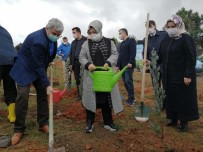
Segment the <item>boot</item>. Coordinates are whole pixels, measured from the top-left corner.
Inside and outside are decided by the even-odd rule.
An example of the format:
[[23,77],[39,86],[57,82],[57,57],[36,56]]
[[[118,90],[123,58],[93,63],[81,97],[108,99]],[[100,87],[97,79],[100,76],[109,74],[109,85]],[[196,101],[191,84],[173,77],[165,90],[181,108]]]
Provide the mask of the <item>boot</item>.
[[78,97],[74,100],[77,101],[78,101],[82,99],[80,93],[79,85],[77,85]]
[[181,121],[179,127],[178,126],[178,131],[183,132],[187,132],[188,130],[188,122],[185,122]]
[[46,125],[44,126],[40,128],[39,127],[39,131],[43,132],[48,134],[49,132],[49,127],[50,126]]
[[9,112],[8,117],[9,122],[13,123],[13,121],[14,123],[16,119],[15,110],[15,103],[11,103],[8,107],[8,114]]
[[178,121],[179,120],[173,119],[168,123],[167,122],[167,127],[173,127],[177,125]]
[[19,144],[21,139],[22,139],[23,133],[14,133],[14,134],[11,139],[11,145],[14,145]]
[[82,99],[80,95],[78,95],[78,97],[74,100],[76,101],[80,101]]
[[95,113],[86,109],[86,123],[85,132],[88,133],[92,133],[94,127],[93,122],[94,124]]
[[94,127],[93,122],[92,120],[87,120],[86,123],[85,132],[88,133],[92,133]]

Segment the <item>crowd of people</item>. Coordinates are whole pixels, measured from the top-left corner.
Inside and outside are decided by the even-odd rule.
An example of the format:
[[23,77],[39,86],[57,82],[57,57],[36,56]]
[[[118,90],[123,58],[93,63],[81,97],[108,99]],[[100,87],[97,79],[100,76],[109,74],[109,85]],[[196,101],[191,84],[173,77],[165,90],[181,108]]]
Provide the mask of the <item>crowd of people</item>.
[[[72,28],[72,32],[74,39],[71,44],[68,41],[67,37],[63,37],[61,46],[57,47],[57,42],[64,30],[64,25],[58,18],[51,18],[45,27],[28,35],[25,39],[18,52],[14,49],[12,39],[8,31],[0,25],[0,77],[3,81],[4,96],[8,109],[8,120],[14,124],[14,134],[11,139],[11,144],[14,145],[18,144],[22,138],[26,128],[25,121],[28,108],[30,85],[32,84],[36,90],[37,94],[37,121],[39,125],[39,130],[45,133],[49,132],[48,120],[49,116],[47,95],[54,91],[47,76],[47,70],[48,66],[54,66],[54,59],[57,55],[62,61],[66,62],[69,56],[70,62],[68,68],[74,72],[78,94],[76,101],[80,99],[86,113],[86,123],[85,132],[90,133],[93,131],[95,114],[97,108],[101,108],[103,118],[104,128],[113,131],[118,130],[112,119],[112,109],[116,115],[124,110],[119,91],[118,84],[114,86],[112,92],[97,92],[93,91],[93,81],[88,73],[95,70],[97,66],[102,66],[105,68],[112,67],[113,71],[118,71],[127,66],[127,70],[123,73],[122,78],[128,96],[126,102],[127,105],[132,107],[136,101],[133,80],[133,74],[136,67],[135,63],[136,49],[136,40],[128,37],[128,30],[122,27],[118,32],[118,37],[123,42],[117,47],[112,39],[104,37],[102,31],[103,25],[101,21],[95,20],[89,23],[87,30],[88,37],[83,36],[79,27]],[[179,124],[178,131],[188,131],[188,121],[197,120],[199,117],[198,110],[196,84],[196,75],[195,71],[196,51],[195,44],[193,38],[186,32],[184,24],[180,16],[174,15],[166,22],[163,32],[157,30],[155,21],[149,20],[149,28],[147,54],[147,58],[142,64],[151,64],[151,51],[156,51],[159,57],[157,64],[160,68],[161,75],[159,79],[160,87],[164,88],[166,95],[163,109],[166,109],[166,117],[171,120],[166,126],[173,127]]]

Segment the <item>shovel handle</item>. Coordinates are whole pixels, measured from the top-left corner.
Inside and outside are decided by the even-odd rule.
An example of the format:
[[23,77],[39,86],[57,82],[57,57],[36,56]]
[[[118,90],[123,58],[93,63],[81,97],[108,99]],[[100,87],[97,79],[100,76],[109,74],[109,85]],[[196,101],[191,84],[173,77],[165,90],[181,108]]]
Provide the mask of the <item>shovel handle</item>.
[[[53,124],[53,93],[51,92],[49,96],[50,100],[49,101],[49,149],[50,151],[53,150],[54,144],[54,138],[53,133],[54,135]],[[50,79],[51,87],[53,87],[53,68],[54,67],[50,66]]]
[[[145,40],[144,55],[144,60],[146,60],[147,54],[148,40],[149,25],[149,12],[147,15],[146,31]],[[142,79],[141,92],[141,101],[145,100],[144,99],[144,95],[145,83],[145,76],[146,68],[146,64],[144,64],[143,67]]]

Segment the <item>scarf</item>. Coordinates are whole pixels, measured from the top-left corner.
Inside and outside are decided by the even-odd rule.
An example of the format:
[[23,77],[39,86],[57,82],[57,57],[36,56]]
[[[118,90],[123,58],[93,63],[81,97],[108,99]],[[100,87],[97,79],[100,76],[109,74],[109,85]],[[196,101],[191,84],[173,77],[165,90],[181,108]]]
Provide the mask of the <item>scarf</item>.
[[181,35],[184,34],[190,34],[186,31],[185,26],[185,25],[181,17],[177,15],[172,15],[172,17],[171,18],[167,20],[166,25],[164,27],[165,31],[167,28],[167,23],[171,21],[173,21],[176,25],[176,29],[177,27],[178,31],[175,36],[175,37],[173,38],[178,39],[183,36]]

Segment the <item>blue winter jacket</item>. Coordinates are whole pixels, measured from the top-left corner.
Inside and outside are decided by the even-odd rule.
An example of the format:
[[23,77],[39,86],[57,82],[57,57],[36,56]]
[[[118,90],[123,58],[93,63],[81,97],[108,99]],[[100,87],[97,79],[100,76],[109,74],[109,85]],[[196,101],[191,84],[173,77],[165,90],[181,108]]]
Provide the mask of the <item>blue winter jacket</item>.
[[41,79],[42,86],[46,87],[50,85],[50,83],[47,77],[47,73],[46,71],[50,62],[52,62],[55,57],[57,48],[57,44],[56,42],[54,43],[53,52],[51,56],[50,54],[50,50],[52,42],[48,39],[45,28],[39,30],[28,35],[19,51],[19,55],[17,60],[10,72],[11,77],[15,80],[18,85],[22,86],[26,86],[30,84],[37,79]]
[[17,57],[17,52],[14,47],[13,45],[13,41],[11,36],[7,30],[1,26],[0,27],[0,65],[13,65],[15,61],[15,60]]
[[71,46],[70,43],[66,44],[63,44],[63,43],[58,47],[57,52],[57,54],[60,56],[62,56],[62,60],[65,61],[69,55],[70,53]]
[[[164,31],[160,31],[156,30],[156,34],[153,36],[148,35],[148,39],[147,54],[147,59],[150,60],[151,60],[151,54],[152,50],[156,51],[160,51],[159,50],[161,43],[163,40],[164,39],[168,36],[166,32]],[[145,37],[144,40],[142,41],[145,41]],[[143,53],[144,55],[144,52]]]

